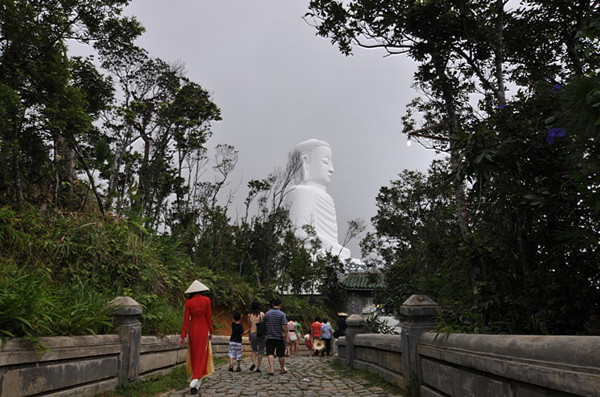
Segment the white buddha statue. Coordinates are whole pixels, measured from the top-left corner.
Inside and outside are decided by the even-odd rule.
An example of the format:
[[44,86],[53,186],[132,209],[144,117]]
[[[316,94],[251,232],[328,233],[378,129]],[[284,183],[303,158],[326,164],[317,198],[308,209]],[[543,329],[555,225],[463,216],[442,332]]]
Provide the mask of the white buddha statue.
[[301,176],[298,184],[289,191],[286,198],[289,208],[290,219],[296,227],[296,236],[310,244],[307,233],[301,226],[312,225],[321,243],[321,250],[338,256],[343,260],[350,258],[350,250],[338,244],[338,229],[335,206],[332,197],[327,193],[326,188],[331,182],[331,177],[334,171],[331,148],[328,143],[315,139],[311,139],[298,144],[294,149],[299,155],[301,163]]

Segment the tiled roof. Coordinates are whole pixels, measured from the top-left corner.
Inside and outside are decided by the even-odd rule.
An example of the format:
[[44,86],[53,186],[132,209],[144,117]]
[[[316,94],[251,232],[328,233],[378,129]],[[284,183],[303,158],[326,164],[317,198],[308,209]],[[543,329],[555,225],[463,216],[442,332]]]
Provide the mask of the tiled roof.
[[339,284],[343,287],[348,290],[354,290],[371,291],[384,286],[383,276],[381,273],[367,272],[359,272],[357,273],[350,273],[343,275],[340,279]]

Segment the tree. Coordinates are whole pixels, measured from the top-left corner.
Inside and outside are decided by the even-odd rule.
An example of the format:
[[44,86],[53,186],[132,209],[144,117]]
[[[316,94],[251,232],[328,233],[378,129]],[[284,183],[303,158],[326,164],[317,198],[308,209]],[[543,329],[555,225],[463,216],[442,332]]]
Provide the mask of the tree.
[[[599,117],[592,109],[597,88],[598,58],[597,16],[600,5],[590,1],[522,1],[520,5],[509,9],[504,1],[489,2],[444,0],[421,2],[345,1],[311,1],[309,14],[320,35],[329,37],[348,55],[353,45],[369,48],[382,48],[390,54],[406,54],[419,63],[414,82],[427,96],[413,101],[405,118],[405,132],[416,139],[434,139],[436,149],[450,152],[456,220],[463,238],[457,248],[462,255],[445,254],[458,259],[462,270],[469,269],[476,318],[480,326],[500,328],[514,332],[585,332],[586,319],[598,312],[597,269],[591,265],[595,260],[598,228],[591,205],[596,189],[597,159],[588,156],[596,151],[597,126],[591,127]],[[549,299],[535,302],[524,298],[532,291]],[[408,286],[422,288],[423,277],[417,276]],[[414,119],[418,114],[426,126],[417,130]],[[509,98],[504,94],[507,86],[516,92]],[[395,246],[383,246],[392,253],[398,252]],[[437,228],[436,223],[429,219],[428,227]],[[583,301],[594,302],[583,310]],[[365,244],[376,244],[371,236]],[[582,120],[585,127],[570,120]],[[473,95],[482,93],[477,102]]]
[[98,113],[94,111],[106,105],[107,95],[105,84],[99,80],[83,80],[83,69],[91,70],[91,64],[68,58],[67,39],[90,45],[105,52],[116,51],[129,46],[142,30],[136,19],[123,17],[121,12],[129,0],[61,1],[50,2],[32,1],[6,2],[0,8],[0,80],[2,108],[6,122],[2,126],[1,136],[2,178],[1,184],[7,202],[16,202],[19,206],[28,201],[44,204],[58,203],[60,193],[65,192],[67,202],[73,198],[76,168],[76,139],[91,130]]
[[220,110],[211,100],[208,92],[185,77],[182,65],[170,65],[159,59],[152,59],[144,50],[134,49],[117,57],[105,57],[103,64],[116,78],[124,95],[122,102],[115,110],[114,116],[107,124],[114,147],[107,194],[107,205],[111,207],[116,197],[116,211],[131,210],[142,218],[148,227],[154,228],[165,222],[164,215],[170,205],[168,199],[173,193],[179,206],[187,193],[186,183],[188,170],[182,167],[192,161],[199,161],[205,152],[204,144],[210,136],[210,122],[220,120]]
[[451,188],[446,181],[451,178],[448,161],[435,161],[431,166],[427,175],[414,171],[405,170],[389,187],[382,187],[377,197],[377,214],[373,219],[375,233],[370,233],[361,244],[368,265],[379,268],[382,263],[387,287],[378,294],[378,299],[385,304],[388,309],[398,311],[405,300],[413,294],[427,294],[446,307],[451,307],[455,310],[463,309],[472,297],[464,286],[468,281],[468,272],[460,265],[464,260],[465,253],[457,249],[461,244],[462,238],[456,220]]
[[[504,5],[501,0],[491,4],[487,1],[433,1],[421,2],[407,1],[395,2],[358,0],[343,4],[337,1],[315,0],[310,2],[310,11],[307,15],[316,27],[319,35],[330,38],[339,46],[341,52],[347,55],[351,54],[352,45],[368,48],[382,48],[390,55],[407,54],[419,64],[415,78],[416,83],[428,96],[429,100],[425,102],[418,100],[413,103],[414,108],[421,113],[427,125],[425,129],[431,131],[430,136],[444,144],[442,148],[450,153],[451,163],[455,171],[459,171],[462,161],[459,151],[455,149],[453,143],[475,117],[469,99],[480,87],[487,97],[494,97],[498,101],[504,101],[504,76],[502,72],[502,19],[504,15]],[[466,244],[476,253],[476,244],[471,233],[466,203],[464,179],[456,178],[453,182],[456,205],[456,219]],[[480,277],[480,261],[475,253],[471,266],[472,287],[475,291]],[[414,127],[410,112],[405,118],[405,132],[409,133]],[[489,78],[490,73],[496,80]]]

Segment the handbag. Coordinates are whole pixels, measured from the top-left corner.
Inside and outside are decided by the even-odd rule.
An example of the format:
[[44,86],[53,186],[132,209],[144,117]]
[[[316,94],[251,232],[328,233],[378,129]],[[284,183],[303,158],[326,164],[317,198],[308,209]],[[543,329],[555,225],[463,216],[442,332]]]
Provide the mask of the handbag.
[[297,336],[296,332],[291,332],[289,336],[291,342],[292,340],[293,342],[297,340]]
[[263,337],[266,336],[267,332],[267,328],[266,317],[265,315],[260,322],[256,323],[257,336],[259,337]]

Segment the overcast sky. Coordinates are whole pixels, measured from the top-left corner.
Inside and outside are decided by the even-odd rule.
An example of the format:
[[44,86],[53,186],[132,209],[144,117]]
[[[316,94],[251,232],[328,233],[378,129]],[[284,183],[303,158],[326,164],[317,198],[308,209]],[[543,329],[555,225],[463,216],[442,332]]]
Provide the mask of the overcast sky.
[[[354,56],[346,57],[327,39],[315,36],[316,31],[301,18],[307,11],[308,0],[283,1],[279,0],[133,0],[127,12],[137,17],[147,31],[137,43],[152,55],[168,62],[182,62],[190,79],[212,93],[214,102],[221,108],[223,120],[213,125],[213,137],[208,141],[209,148],[221,143],[234,145],[240,151],[237,171],[232,180],[231,188],[240,187],[237,193],[238,203],[242,203],[247,193],[246,184],[250,179],[263,179],[276,168],[284,166],[289,152],[299,142],[311,138],[327,141],[332,147],[335,173],[328,191],[335,201],[339,231],[339,241],[343,240],[349,219],[362,218],[369,222],[376,213],[375,199],[381,186],[387,185],[404,169],[426,170],[435,153],[417,145],[407,146],[401,123],[406,104],[418,94],[411,86],[414,67],[411,61],[402,56],[386,57],[384,51],[356,49]],[[354,257],[361,257],[357,241],[349,245]],[[229,216],[236,217],[235,209]]]

